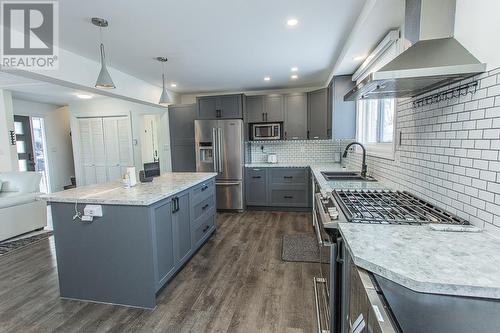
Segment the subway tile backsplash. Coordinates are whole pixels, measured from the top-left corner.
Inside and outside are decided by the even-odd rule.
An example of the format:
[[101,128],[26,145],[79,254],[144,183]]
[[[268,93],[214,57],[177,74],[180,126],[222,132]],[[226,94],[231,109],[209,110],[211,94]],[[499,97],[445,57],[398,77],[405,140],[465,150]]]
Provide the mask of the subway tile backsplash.
[[[372,156],[367,157],[368,171],[376,177],[392,183],[397,188],[407,190],[447,210],[500,237],[500,163],[499,159],[500,143],[500,68],[475,77],[480,81],[476,94],[461,97],[413,109],[412,99],[403,99],[398,102],[396,133],[401,132],[401,144],[396,146],[394,161]],[[359,167],[361,162],[361,154],[350,154],[346,161]],[[461,83],[472,81],[469,79]]]
[[253,163],[267,162],[267,154],[272,153],[277,154],[279,164],[280,163],[335,163],[335,154],[339,155],[341,148],[345,143],[339,140],[335,141],[329,140],[290,140],[286,141],[253,141],[248,143],[250,147],[250,158]]

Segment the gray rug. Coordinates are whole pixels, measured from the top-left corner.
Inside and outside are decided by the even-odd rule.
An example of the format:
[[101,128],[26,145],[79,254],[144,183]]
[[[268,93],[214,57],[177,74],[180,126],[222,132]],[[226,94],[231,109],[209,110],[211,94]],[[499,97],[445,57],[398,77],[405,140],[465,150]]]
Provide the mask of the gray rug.
[[[306,262],[319,263],[320,260],[318,246],[316,238],[314,235],[306,234],[294,234],[290,235],[283,235],[282,240],[282,260],[292,262]],[[328,252],[328,248],[323,248],[323,262],[328,263],[329,261]]]
[[38,242],[42,240],[47,238],[53,234],[52,231],[48,231],[41,234],[38,234],[33,236],[20,239],[11,241],[5,241],[0,243],[0,256],[8,253],[25,247]]

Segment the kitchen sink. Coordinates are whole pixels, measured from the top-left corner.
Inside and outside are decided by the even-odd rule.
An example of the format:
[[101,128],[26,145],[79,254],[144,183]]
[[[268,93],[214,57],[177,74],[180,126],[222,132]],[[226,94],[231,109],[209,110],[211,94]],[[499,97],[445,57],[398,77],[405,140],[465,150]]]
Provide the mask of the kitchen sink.
[[377,181],[373,177],[369,176],[364,177],[358,172],[347,171],[343,172],[342,171],[340,172],[321,172],[324,178],[328,181]]

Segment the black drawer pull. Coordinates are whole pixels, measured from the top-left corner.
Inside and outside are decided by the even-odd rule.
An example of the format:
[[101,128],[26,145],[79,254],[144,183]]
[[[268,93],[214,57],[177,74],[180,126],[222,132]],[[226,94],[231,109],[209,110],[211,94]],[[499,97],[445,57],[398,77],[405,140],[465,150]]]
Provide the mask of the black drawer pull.
[[285,196],[282,198],[287,199],[293,199],[293,196]]
[[283,176],[284,179],[293,179],[293,176]]
[[262,177],[260,176],[252,176],[253,179],[259,179]]
[[209,206],[208,202],[207,204],[205,204],[202,208],[202,210],[204,210],[208,208]]
[[208,189],[208,186],[206,185],[204,185],[201,189],[202,192]]
[[206,226],[205,227],[202,232],[204,233],[211,227],[208,225]]

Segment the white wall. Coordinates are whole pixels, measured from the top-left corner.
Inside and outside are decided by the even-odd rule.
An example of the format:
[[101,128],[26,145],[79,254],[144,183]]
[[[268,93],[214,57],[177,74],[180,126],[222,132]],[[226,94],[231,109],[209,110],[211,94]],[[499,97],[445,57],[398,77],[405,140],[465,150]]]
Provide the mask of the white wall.
[[10,144],[10,135],[9,131],[14,129],[13,109],[12,96],[10,91],[0,89],[0,171],[11,171],[18,170],[18,160],[16,146]]
[[476,57],[481,61],[488,64],[488,70],[500,67],[500,42],[499,44],[500,22],[498,16],[500,12],[500,1],[496,0],[457,0],[455,24],[455,38],[461,43]]
[[18,99],[13,99],[13,111],[14,115],[18,115],[34,117],[40,117],[44,119],[47,152],[46,152],[49,177],[49,186],[51,192],[62,191],[64,186],[70,184],[70,179],[74,174],[74,164],[72,147],[70,133],[69,111],[67,107],[61,107],[51,104],[27,101]]
[[70,120],[72,136],[74,161],[75,161],[75,173],[77,180],[77,184],[79,184],[79,180],[83,179],[83,174],[80,156],[80,143],[79,130],[77,118],[82,117],[128,116],[130,117],[132,130],[134,163],[137,170],[142,170],[143,166],[141,147],[141,137],[142,115],[149,114],[155,114],[160,115],[162,126],[159,127],[159,135],[160,147],[164,148],[159,150],[161,170],[163,172],[171,170],[170,149],[170,142],[168,132],[168,111],[164,108],[145,105],[113,98],[104,97],[91,100],[75,102],[69,104],[69,109],[71,116]]

